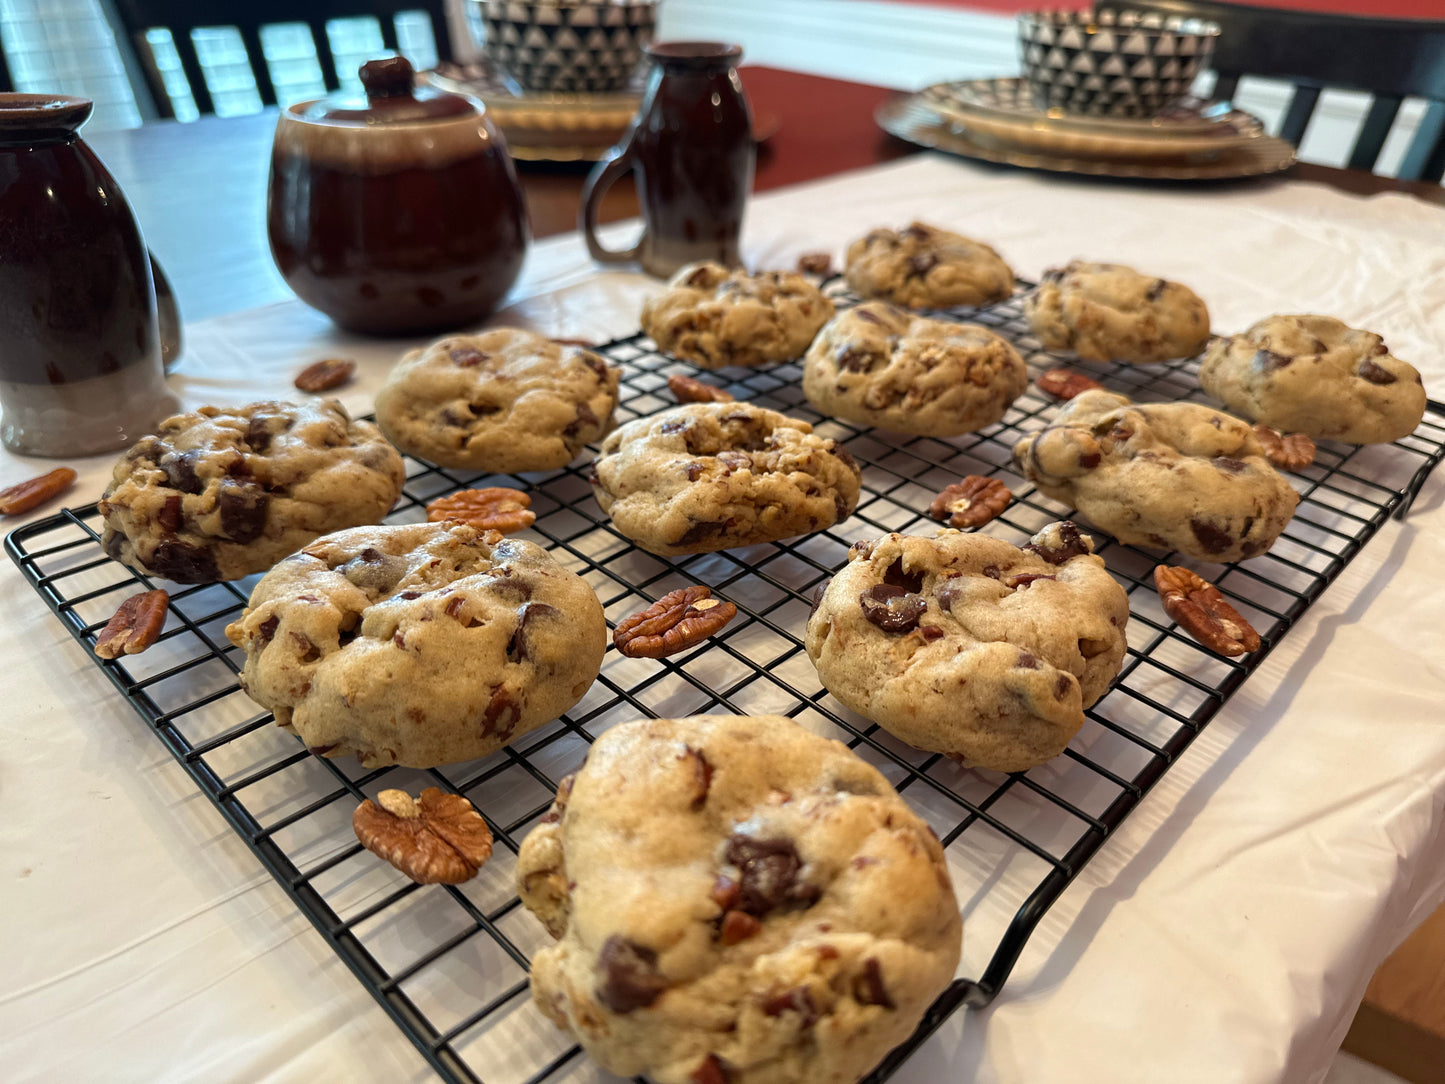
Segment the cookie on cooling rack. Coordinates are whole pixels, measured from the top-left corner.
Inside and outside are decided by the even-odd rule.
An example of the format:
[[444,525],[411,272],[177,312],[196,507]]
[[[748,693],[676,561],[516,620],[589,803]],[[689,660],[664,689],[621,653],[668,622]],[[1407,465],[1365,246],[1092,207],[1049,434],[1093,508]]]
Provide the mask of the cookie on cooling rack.
[[606,439],[593,465],[591,479],[596,498],[619,532],[650,552],[662,555],[701,553],[767,542],[822,530],[849,517],[859,500],[861,471],[839,442],[815,435],[809,423],[745,403],[692,403],[641,418],[622,426]]
[[1078,509],[1089,520],[1124,543],[1179,552],[1211,561],[1226,562],[1254,557],[1270,549],[1293,515],[1299,495],[1268,460],[1258,437],[1246,422],[1193,402],[1135,404],[1123,395],[1093,389],[1067,401],[1045,428],[1016,443],[1012,456],[1024,475],[1045,495]]
[[355,754],[367,768],[396,764],[423,768],[481,757],[560,715],[578,701],[596,678],[605,648],[606,624],[593,589],[536,545],[453,522],[355,528],[323,537],[280,563],[256,585],[243,616],[226,628],[226,636],[247,654],[240,678],[243,689],[317,754],[332,757]]
[[833,304],[818,288],[799,274],[773,271],[751,275],[742,270],[730,270],[717,263],[705,262],[686,266],[674,275],[663,292],[647,300],[641,312],[641,328],[663,351],[707,369],[795,360],[801,357],[818,330],[833,315]]
[[1393,442],[1413,432],[1423,417],[1427,399],[1420,374],[1413,366],[1392,356],[1379,334],[1351,328],[1333,317],[1314,315],[1274,315],[1258,322],[1242,334],[1213,340],[1205,354],[1198,374],[1202,387],[1230,410],[1283,431],[1359,444]]
[[1083,710],[1099,700],[1119,671],[1126,649],[1127,597],[1092,550],[1092,540],[1067,521],[1046,526],[1021,548],[986,535],[947,530],[930,539],[896,534],[854,545],[847,564],[829,581],[808,623],[804,645],[826,689],[843,704],[916,748],[945,753],[970,765],[1003,771],[1022,771],[1057,756],[1083,725]]
[[826,415],[899,432],[946,437],[974,431],[999,421],[1028,384],[1027,368],[1016,350],[1003,338],[983,327],[915,316],[884,302],[865,302],[836,316],[815,339],[805,358],[803,390],[810,402]]
[[235,408],[206,407],[162,420],[155,434],[141,438],[119,458],[99,507],[104,519],[102,545],[110,556],[146,573],[181,583],[203,583],[235,579],[264,570],[327,531],[379,522],[399,496],[406,476],[401,458],[369,422],[352,420],[335,400],[295,404],[266,401]]
[[1074,260],[1062,269],[1047,270],[1038,288],[1025,301],[1025,312],[1033,331],[1047,350],[1071,351],[1085,361],[1142,364],[1192,357],[1203,349],[1209,337],[1209,316],[1204,302],[1185,285],[1144,274],[1123,265]]
[[845,281],[861,297],[887,301],[914,309],[986,305],[1006,299],[1013,293],[1015,274],[993,248],[981,242],[918,221],[901,230],[876,229],[851,243],[846,254]]
[[497,328],[474,335],[451,336],[403,356],[376,397],[376,419],[382,431],[402,452],[443,467],[501,472],[559,469],[572,461],[584,446],[608,432],[617,401],[620,371],[589,350],[556,342],[522,329]]
[[518,894],[558,941],[534,955],[530,983],[537,1008],[574,1036],[601,1067],[624,1076],[644,1074],[661,1084],[774,1084],[783,1080],[853,1084],[913,1031],[927,1007],[949,984],[960,957],[961,923],[939,840],[878,772],[839,742],[822,738],[783,717],[704,716],[620,724],[596,740],[581,771],[562,782],[555,805],[522,844],[517,865]]

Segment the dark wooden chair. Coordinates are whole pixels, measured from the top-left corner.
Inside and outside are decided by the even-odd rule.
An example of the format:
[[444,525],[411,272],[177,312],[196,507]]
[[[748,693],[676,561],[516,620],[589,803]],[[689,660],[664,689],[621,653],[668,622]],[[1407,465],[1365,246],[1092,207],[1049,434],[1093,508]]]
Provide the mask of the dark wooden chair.
[[1287,80],[1296,86],[1278,135],[1298,146],[1324,89],[1367,91],[1375,97],[1348,159],[1349,168],[1372,171],[1405,97],[1420,97],[1429,103],[1397,174],[1404,179],[1440,180],[1445,170],[1445,21],[1365,17],[1248,6],[1214,0],[1109,0],[1109,6],[1131,10],[1196,16],[1216,21],[1222,28],[1211,65],[1218,74],[1214,97],[1223,101],[1234,96],[1240,76],[1250,75]]
[[203,114],[214,112],[213,101],[190,33],[196,28],[233,27],[239,31],[263,105],[277,105],[276,93],[261,43],[261,27],[300,22],[308,25],[326,88],[336,90],[340,84],[326,29],[328,20],[372,16],[379,21],[384,48],[396,52],[398,45],[395,15],[418,10],[429,16],[439,60],[454,58],[443,0],[203,0],[112,0],[122,28],[141,61],[155,114],[164,118],[175,114],[146,37],[148,31],[163,28],[170,32],[197,109]]

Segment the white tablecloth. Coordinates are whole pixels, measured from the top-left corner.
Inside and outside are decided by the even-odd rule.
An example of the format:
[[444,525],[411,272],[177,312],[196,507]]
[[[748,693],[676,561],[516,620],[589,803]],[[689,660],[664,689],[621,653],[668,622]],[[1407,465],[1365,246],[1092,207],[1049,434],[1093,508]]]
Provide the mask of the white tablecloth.
[[[955,1016],[901,1074],[900,1080],[1308,1082],[1322,1077],[1374,967],[1445,895],[1445,471],[1436,472],[1405,522],[1388,524],[1237,694],[1049,913],[993,1007]],[[0,1058],[7,1080],[428,1080],[426,1066],[7,561],[0,573],[0,703],[0,919],[7,978],[0,996]],[[1393,195],[1364,199],[1293,181],[1228,189],[1119,187],[989,170],[928,156],[757,198],[750,209],[744,250],[751,265],[788,267],[800,251],[842,247],[867,227],[919,218],[988,239],[1027,277],[1076,255],[1124,261],[1192,285],[1210,304],[1215,330],[1233,331],[1270,312],[1323,311],[1383,333],[1397,355],[1419,366],[1437,399],[1445,392],[1445,210]],[[188,327],[188,353],[171,382],[189,406],[285,394],[300,363],[336,352],[363,362],[347,403],[363,410],[401,346],[352,339],[295,302]],[[650,279],[592,268],[575,236],[537,244],[502,322],[524,321],[550,333],[602,338],[631,332]],[[84,462],[70,504],[99,496],[109,459]],[[53,464],[0,454],[0,486],[40,472]]]

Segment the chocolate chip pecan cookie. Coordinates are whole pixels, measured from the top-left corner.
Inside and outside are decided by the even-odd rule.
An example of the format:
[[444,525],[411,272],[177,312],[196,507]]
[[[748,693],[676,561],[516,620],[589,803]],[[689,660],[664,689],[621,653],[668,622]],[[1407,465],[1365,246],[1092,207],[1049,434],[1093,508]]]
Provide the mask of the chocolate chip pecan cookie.
[[1414,431],[1423,417],[1427,398],[1418,370],[1391,355],[1380,335],[1352,328],[1331,317],[1315,315],[1275,315],[1259,321],[1242,334],[1213,340],[1205,354],[1199,372],[1200,385],[1230,410],[1283,431],[1360,444],[1393,442]]
[[978,241],[916,221],[902,230],[876,229],[849,245],[846,256],[845,280],[852,289],[863,297],[888,301],[914,309],[986,305],[1002,300],[1013,294],[1015,274],[994,249]]
[[763,272],[753,275],[709,262],[686,266],[675,274],[663,292],[647,300],[641,312],[641,327],[663,351],[708,369],[796,360],[802,355],[821,326],[832,316],[835,307],[816,286],[795,272]]
[[240,680],[245,691],[320,756],[357,755],[367,768],[396,764],[423,768],[481,757],[563,713],[580,699],[597,676],[605,648],[606,626],[599,600],[589,586],[533,543],[484,533],[458,523],[427,523],[350,529],[323,537],[280,563],[256,585],[244,615],[225,630],[229,639],[247,654]]
[[619,371],[591,351],[514,328],[497,328],[474,335],[448,337],[403,356],[376,397],[376,418],[383,433],[403,452],[444,467],[502,472],[556,469],[572,461],[586,444],[595,441],[610,429],[618,395]]
[[520,897],[558,941],[533,956],[531,983],[535,1004],[560,1027],[569,1030],[599,1065],[622,1076],[643,1073],[660,1084],[782,1084],[853,1084],[911,1032],[927,1007],[952,979],[960,955],[961,923],[939,840],[875,770],[838,742],[821,738],[781,716],[697,718],[641,721],[613,727],[595,742],[581,771],[562,783],[555,805],[522,844],[516,867]]
[[318,401],[302,405],[267,401],[236,408],[207,407],[163,420],[155,434],[140,439],[119,458],[100,506],[104,521],[102,544],[109,556],[145,572],[184,584],[236,579],[269,568],[278,560],[331,530],[379,522],[399,496],[406,476],[401,458],[370,423],[352,420],[337,401]]
[[1068,521],[1047,526],[1022,548],[984,535],[945,530],[932,539],[895,534],[853,546],[848,564],[832,576],[807,625],[805,647],[826,689],[843,704],[916,748],[945,753],[971,765],[1002,771],[1022,771],[1059,755],[1084,722],[1083,710],[1099,700],[1119,671],[1126,649],[1127,596],[1092,552],[1092,541]]
[[1047,270],[1039,287],[1025,301],[1025,311],[1032,329],[1047,350],[1071,351],[1083,360],[1099,362],[1114,361],[1141,364],[1191,357],[1203,349],[1209,337],[1209,316],[1203,300],[1182,284],[1142,274],[1124,265],[1073,261],[1063,268]]
[[806,355],[803,384],[805,395],[823,414],[901,432],[946,437],[974,431],[1001,420],[1010,404],[1028,387],[1028,373],[1022,358],[1006,340],[983,327],[915,316],[883,302],[865,302],[838,315],[821,331]]
[[822,530],[846,519],[857,505],[862,474],[849,453],[835,441],[814,435],[809,423],[745,403],[704,403],[673,408],[628,423],[607,437],[593,465],[591,479],[596,498],[618,531],[648,551],[662,555],[701,553],[766,542]]
[[1095,389],[1068,401],[1045,428],[1016,443],[1012,456],[1023,473],[1046,496],[1067,503],[1124,543],[1179,552],[1224,563],[1256,556],[1270,549],[1293,515],[1299,495],[1269,462],[1256,434],[1245,421],[1192,402],[1134,404],[1122,395]]

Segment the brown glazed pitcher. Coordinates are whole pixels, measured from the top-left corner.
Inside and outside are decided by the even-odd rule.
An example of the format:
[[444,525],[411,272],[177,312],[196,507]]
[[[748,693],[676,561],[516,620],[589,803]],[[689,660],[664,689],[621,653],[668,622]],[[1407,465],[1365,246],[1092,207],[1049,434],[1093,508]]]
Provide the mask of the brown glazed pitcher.
[[3,406],[0,439],[16,453],[44,456],[78,456],[115,450],[146,434],[178,405],[164,383],[151,263],[134,215],[113,178],[77,134],[93,108],[91,100],[58,95],[0,94],[0,402]]
[[[706,42],[653,42],[644,50],[654,63],[638,114],[620,144],[591,171],[584,188],[581,222],[591,257],[605,263],[639,261],[650,274],[666,277],[692,261],[713,260],[732,267],[740,263],[738,244],[746,201],[752,186],[755,152],[748,104],[735,67],[742,54],[740,46]],[[603,248],[596,236],[598,205],[609,186],[629,170],[635,171],[644,229],[637,246],[617,253]]]

